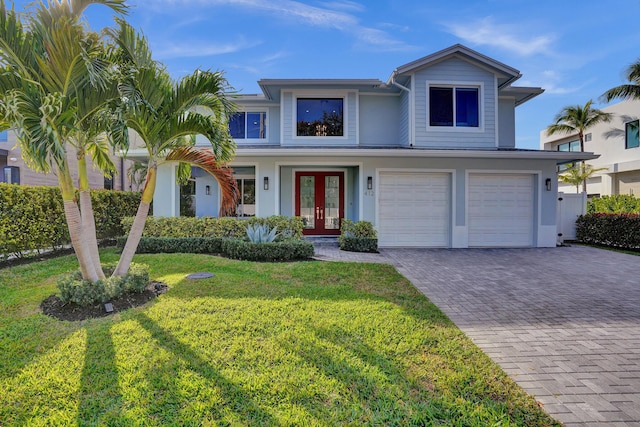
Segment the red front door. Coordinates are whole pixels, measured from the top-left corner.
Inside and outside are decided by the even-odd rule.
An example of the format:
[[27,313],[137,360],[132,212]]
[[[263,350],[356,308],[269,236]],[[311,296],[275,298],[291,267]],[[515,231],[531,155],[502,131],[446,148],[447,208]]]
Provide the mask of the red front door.
[[304,235],[340,235],[341,220],[344,216],[344,172],[304,172],[295,173],[295,214],[302,217],[305,224]]

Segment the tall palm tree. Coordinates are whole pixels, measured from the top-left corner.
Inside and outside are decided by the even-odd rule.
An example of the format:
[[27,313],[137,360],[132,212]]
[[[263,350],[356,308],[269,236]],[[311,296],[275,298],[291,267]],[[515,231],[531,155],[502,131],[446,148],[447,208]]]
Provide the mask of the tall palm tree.
[[[94,152],[94,161],[104,157],[95,150],[105,148],[104,144],[90,144],[88,138],[81,138],[79,131],[91,121],[100,108],[85,109],[88,94],[97,94],[108,88],[110,69],[103,41],[100,36],[87,30],[81,19],[86,8],[93,4],[103,4],[119,15],[126,13],[125,0],[60,0],[56,1],[42,1],[27,15],[25,25],[21,20],[21,15],[13,9],[7,10],[4,2],[0,3],[0,112],[2,119],[16,129],[24,158],[34,169],[45,172],[54,171],[57,175],[62,194],[66,219],[72,243],[84,278],[91,281],[104,277],[97,256],[97,245],[95,239],[87,239],[93,219],[86,179],[86,164],[83,156],[88,150]],[[69,157],[79,159],[82,216],[77,202],[70,170]],[[97,96],[98,106],[105,97]]]
[[[235,180],[225,164],[233,158],[235,146],[228,131],[228,119],[235,109],[227,94],[228,84],[220,72],[198,71],[174,83],[162,65],[153,60],[146,39],[123,20],[119,20],[120,28],[111,34],[117,47],[116,53],[122,79],[120,85],[121,94],[127,105],[124,117],[125,125],[138,134],[148,154],[147,171],[140,205],[118,264],[113,275],[123,275],[127,272],[141,237],[155,189],[158,165],[164,162],[179,162],[197,165],[212,174],[218,181],[223,194],[222,214],[229,212],[234,208],[238,193]],[[211,148],[207,150],[195,147],[193,137],[196,133],[203,135],[211,142]],[[186,170],[182,165],[179,170]]]
[[629,83],[617,86],[605,92],[601,97],[608,102],[614,99],[631,99],[640,100],[640,59],[636,62],[631,64],[627,69],[625,75]]
[[[546,130],[547,135],[560,134],[564,134],[568,135],[575,134],[579,137],[580,147],[580,151],[584,153],[584,136],[587,130],[596,125],[603,122],[609,122],[613,115],[598,109],[592,108],[593,101],[589,100],[584,106],[579,105],[567,106],[562,109],[554,118],[554,123],[548,126]],[[583,182],[583,191],[586,192],[586,179]]]
[[597,172],[604,170],[607,170],[607,168],[595,168],[591,165],[583,163],[577,164],[568,164],[568,168],[560,174],[558,176],[559,180],[564,183],[574,185],[576,186],[576,192],[579,192],[579,186],[585,182],[590,178]]

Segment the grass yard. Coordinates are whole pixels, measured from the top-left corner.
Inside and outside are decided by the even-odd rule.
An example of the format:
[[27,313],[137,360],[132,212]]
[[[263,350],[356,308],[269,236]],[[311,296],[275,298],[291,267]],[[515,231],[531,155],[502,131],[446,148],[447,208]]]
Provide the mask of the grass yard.
[[[252,425],[299,426],[374,425],[533,426],[558,425],[433,305],[389,265],[313,262],[268,264],[235,261],[206,255],[169,254],[137,256],[135,261],[150,265],[152,278],[169,284],[169,291],[147,305],[105,318],[69,323],[44,316],[39,310],[39,302],[56,291],[55,277],[76,267],[75,257],[67,256],[0,271],[0,425],[109,425],[113,426],[154,425]],[[202,270],[216,273],[212,279],[188,280],[184,275]],[[102,251],[104,262],[117,260],[112,250]]]

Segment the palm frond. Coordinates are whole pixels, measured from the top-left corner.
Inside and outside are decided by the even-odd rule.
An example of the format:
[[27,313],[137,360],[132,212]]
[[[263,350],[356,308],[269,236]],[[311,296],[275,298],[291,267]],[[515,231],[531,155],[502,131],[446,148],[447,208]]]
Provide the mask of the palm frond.
[[166,156],[166,161],[175,161],[187,163],[199,167],[212,175],[216,180],[220,187],[222,197],[219,215],[226,216],[233,213],[239,199],[239,192],[236,181],[233,175],[232,170],[223,163],[219,162],[214,153],[209,149],[188,146],[174,149]]

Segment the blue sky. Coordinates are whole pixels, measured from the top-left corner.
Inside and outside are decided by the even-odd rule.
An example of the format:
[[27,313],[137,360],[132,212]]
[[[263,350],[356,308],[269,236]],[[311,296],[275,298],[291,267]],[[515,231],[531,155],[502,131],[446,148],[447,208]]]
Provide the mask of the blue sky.
[[[155,57],[165,63],[173,76],[177,78],[198,68],[224,71],[229,83],[242,93],[260,93],[256,80],[263,78],[375,78],[386,81],[394,68],[459,42],[519,70],[523,76],[515,85],[543,87],[547,92],[517,108],[517,148],[538,148],[540,130],[550,124],[555,114],[565,105],[582,104],[592,98],[596,101],[605,90],[624,82],[623,73],[628,65],[640,58],[640,0],[536,0],[433,1],[427,0],[375,1],[143,0],[130,0],[129,22],[148,37]],[[87,11],[87,18],[94,29],[111,24],[109,10],[101,6],[92,6]],[[18,7],[29,2],[17,2]]]

